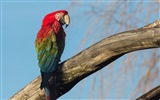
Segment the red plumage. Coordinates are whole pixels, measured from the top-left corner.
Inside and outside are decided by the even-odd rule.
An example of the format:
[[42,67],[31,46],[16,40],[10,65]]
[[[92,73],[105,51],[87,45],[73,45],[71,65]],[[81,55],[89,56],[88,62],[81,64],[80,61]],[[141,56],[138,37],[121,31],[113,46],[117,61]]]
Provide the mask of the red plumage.
[[48,26],[53,25],[51,24],[55,22],[53,21],[56,21],[55,17],[54,17],[56,13],[63,13],[64,15],[69,13],[65,10],[58,10],[60,11],[53,12],[46,15],[43,20],[42,26]]
[[38,64],[40,68],[42,79],[41,85],[40,88],[43,89],[43,88],[45,89],[46,97],[47,100],[55,100],[56,98],[56,70],[58,66],[59,61],[64,49],[65,43],[65,37],[66,35],[63,29],[62,25],[66,24],[66,28],[69,25],[70,19],[67,11],[65,10],[58,10],[60,11],[53,12],[46,15],[43,20],[41,28],[37,34],[37,37],[35,41],[36,51],[37,52]]

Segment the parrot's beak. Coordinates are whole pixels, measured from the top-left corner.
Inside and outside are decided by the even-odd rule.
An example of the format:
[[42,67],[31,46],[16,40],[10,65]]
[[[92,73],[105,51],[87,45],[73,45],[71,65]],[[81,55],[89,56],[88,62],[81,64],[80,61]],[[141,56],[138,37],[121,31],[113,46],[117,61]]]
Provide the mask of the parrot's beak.
[[68,14],[64,15],[64,18],[63,18],[66,25],[66,29],[69,25],[70,23],[70,18]]

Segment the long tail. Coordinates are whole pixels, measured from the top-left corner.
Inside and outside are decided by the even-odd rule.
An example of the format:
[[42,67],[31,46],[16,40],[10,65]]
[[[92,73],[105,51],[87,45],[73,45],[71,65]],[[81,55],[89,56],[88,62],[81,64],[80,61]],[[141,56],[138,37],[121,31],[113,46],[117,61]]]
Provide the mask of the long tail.
[[56,76],[52,74],[54,73],[47,73],[41,72],[42,80],[40,88],[43,89],[44,88],[46,96],[46,100],[56,100]]
[[50,94],[51,100],[56,100],[57,93],[56,95],[57,91],[56,86],[56,76],[54,75],[55,76],[51,76],[50,80],[49,80],[51,92]]

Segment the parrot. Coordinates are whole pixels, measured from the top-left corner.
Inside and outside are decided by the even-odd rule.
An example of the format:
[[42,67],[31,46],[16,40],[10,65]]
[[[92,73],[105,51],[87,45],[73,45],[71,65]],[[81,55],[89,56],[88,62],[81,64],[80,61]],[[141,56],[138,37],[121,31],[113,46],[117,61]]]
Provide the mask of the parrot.
[[40,90],[44,89],[46,98],[46,100],[56,100],[56,76],[57,68],[59,64],[61,56],[64,50],[65,45],[65,41],[66,33],[64,32],[63,25],[66,25],[66,29],[70,23],[70,17],[67,11],[65,10],[59,10],[50,13],[45,16],[42,22],[41,28],[40,29],[37,34],[35,41],[35,47],[37,55],[38,63],[38,67],[39,65],[42,80],[40,86]]

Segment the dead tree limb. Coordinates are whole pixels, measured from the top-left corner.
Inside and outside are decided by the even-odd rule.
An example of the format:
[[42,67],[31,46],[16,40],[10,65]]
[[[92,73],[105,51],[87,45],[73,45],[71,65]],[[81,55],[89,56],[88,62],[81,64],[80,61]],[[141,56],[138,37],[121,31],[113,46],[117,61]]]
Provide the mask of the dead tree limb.
[[137,100],[159,100],[160,98],[160,86],[158,86],[154,88],[148,92],[136,99]]
[[[58,97],[62,96],[64,94],[70,90],[76,84],[84,78],[101,69],[107,65],[114,61],[123,55],[127,53],[139,50],[155,48],[159,48],[160,46],[160,20],[157,20],[151,24],[139,29],[122,32],[109,37],[104,39],[97,43],[84,50],[78,54],[67,60],[61,63],[58,68],[57,79],[58,84],[57,89],[58,89],[57,96]],[[20,100],[43,100],[45,95],[44,96],[44,91],[40,90],[39,87],[41,80],[40,75],[25,87],[18,92],[13,96],[9,99]]]

